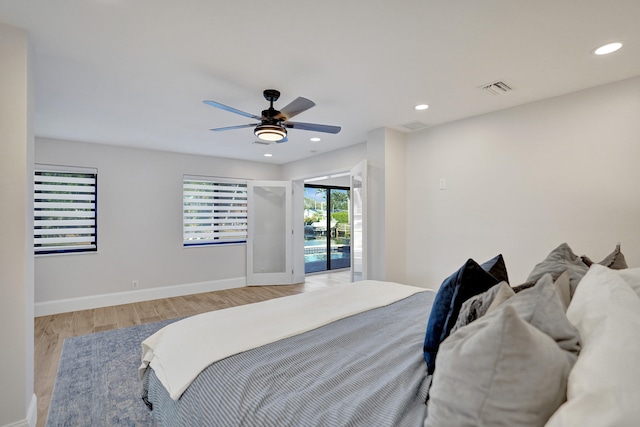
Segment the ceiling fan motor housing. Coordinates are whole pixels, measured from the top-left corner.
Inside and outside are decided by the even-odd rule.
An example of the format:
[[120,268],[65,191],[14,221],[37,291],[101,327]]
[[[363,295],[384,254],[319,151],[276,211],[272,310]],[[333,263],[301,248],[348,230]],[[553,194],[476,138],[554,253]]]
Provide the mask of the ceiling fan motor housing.
[[279,120],[274,117],[277,117],[280,113],[280,111],[276,110],[272,107],[270,108],[262,111],[262,115],[263,123],[265,122],[272,123],[277,123],[281,120]]
[[277,90],[271,89],[267,89],[263,91],[263,95],[266,100],[271,102],[272,103],[278,100],[280,96],[280,92]]

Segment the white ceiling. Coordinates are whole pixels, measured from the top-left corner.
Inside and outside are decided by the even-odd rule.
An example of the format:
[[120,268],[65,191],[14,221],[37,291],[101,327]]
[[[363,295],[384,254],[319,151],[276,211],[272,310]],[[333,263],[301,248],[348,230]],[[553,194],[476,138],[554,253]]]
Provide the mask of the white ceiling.
[[[37,136],[242,159],[281,164],[366,141],[367,131],[386,126],[408,131],[401,125],[417,121],[431,126],[640,75],[640,0],[335,0],[311,1],[291,0],[265,1],[237,0],[1,0],[0,22],[28,30],[34,54],[35,96],[35,132]],[[215,133],[207,129],[249,123],[253,120],[202,104],[207,98],[256,115],[268,106],[261,92],[270,87],[283,92],[275,108],[284,106],[298,96],[306,97],[318,104],[293,120],[343,126],[339,135],[323,134],[321,143],[308,141],[314,132],[290,129],[288,143],[257,146],[251,128]],[[508,83],[514,90],[497,97],[485,93],[477,87],[498,80]],[[601,44],[620,39],[624,49],[605,57],[596,57],[590,52]],[[429,103],[429,110],[418,112],[412,108],[417,103]]]

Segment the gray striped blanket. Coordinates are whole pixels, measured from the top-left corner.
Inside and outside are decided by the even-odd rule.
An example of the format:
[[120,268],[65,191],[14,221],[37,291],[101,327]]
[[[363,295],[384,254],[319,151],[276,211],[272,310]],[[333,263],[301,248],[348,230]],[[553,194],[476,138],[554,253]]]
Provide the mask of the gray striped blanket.
[[254,426],[258,427],[311,426],[421,426],[428,410],[424,403],[428,385],[422,347],[429,314],[435,293],[427,290],[387,306],[367,311],[332,323],[311,331],[232,356],[212,364],[195,379],[179,400],[173,401],[150,367],[145,372],[143,378],[143,395],[152,407],[152,413],[160,426]]

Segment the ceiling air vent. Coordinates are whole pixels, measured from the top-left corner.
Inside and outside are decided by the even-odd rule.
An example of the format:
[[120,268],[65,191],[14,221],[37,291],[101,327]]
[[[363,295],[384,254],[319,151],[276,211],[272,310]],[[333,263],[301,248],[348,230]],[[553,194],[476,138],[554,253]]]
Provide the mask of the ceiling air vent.
[[492,95],[499,95],[503,94],[512,90],[512,88],[508,85],[502,81],[498,81],[480,86],[479,88]]
[[414,121],[412,122],[406,123],[401,126],[409,130],[413,131],[421,129],[427,127],[427,124],[418,121]]

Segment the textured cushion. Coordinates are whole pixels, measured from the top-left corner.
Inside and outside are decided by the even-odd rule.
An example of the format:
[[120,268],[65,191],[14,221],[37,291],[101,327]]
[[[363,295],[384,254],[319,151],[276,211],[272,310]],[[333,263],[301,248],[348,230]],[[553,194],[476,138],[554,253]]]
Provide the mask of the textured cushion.
[[[498,255],[480,266],[474,260],[470,259],[457,271],[445,280],[441,285],[435,298],[431,311],[425,335],[423,350],[429,373],[433,373],[435,368],[435,360],[439,345],[449,334],[457,320],[462,304],[471,297],[487,290],[494,285],[504,280],[508,280],[502,255]],[[494,276],[491,272],[492,270],[498,277]]]
[[527,282],[537,281],[545,274],[551,274],[554,280],[558,278],[565,270],[570,270],[570,274],[571,294],[573,294],[579,282],[588,270],[588,266],[583,262],[581,258],[574,253],[567,243],[563,243],[556,248],[541,262],[535,266],[526,281]]
[[510,296],[514,295],[514,294],[507,282],[501,282],[498,284],[493,286],[487,291],[472,297],[465,301],[462,306],[456,322],[450,333],[453,333],[458,329],[470,323],[486,314],[497,297],[502,301],[506,300]]
[[527,322],[509,302],[519,296],[516,295],[491,313],[460,329],[443,342],[437,357],[438,368],[434,374],[430,395],[428,414],[424,427],[489,426],[542,426],[565,400],[566,392],[566,381],[576,356],[561,349],[552,338]]
[[547,427],[565,427],[636,426],[640,417],[640,389],[637,382],[640,377],[640,364],[638,360],[640,348],[640,299],[626,280],[640,281],[640,268],[624,276],[619,272],[594,264],[583,279],[575,294],[567,312],[569,319],[579,328],[583,341],[583,349],[568,379],[568,400],[549,420]]

